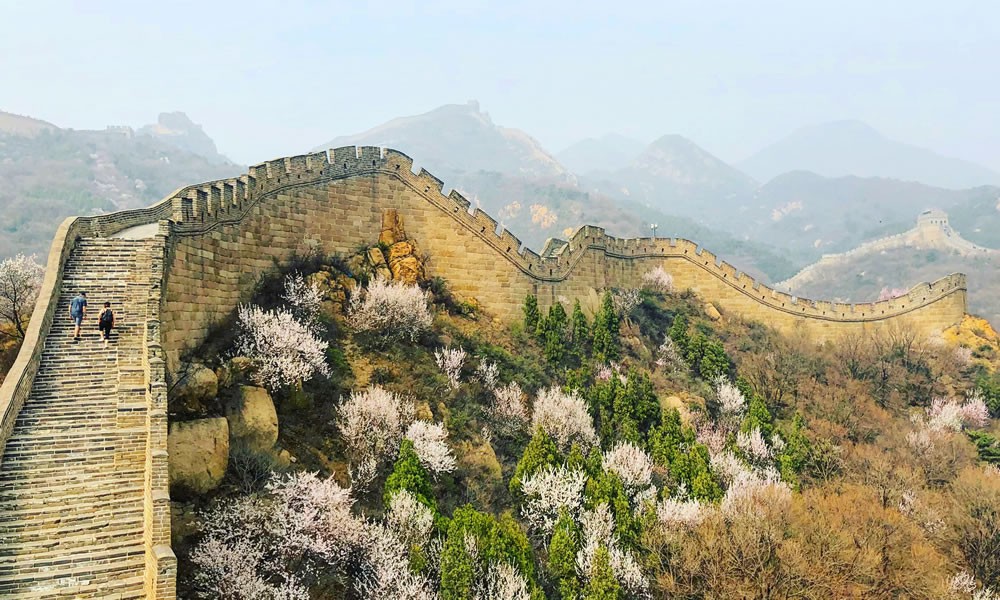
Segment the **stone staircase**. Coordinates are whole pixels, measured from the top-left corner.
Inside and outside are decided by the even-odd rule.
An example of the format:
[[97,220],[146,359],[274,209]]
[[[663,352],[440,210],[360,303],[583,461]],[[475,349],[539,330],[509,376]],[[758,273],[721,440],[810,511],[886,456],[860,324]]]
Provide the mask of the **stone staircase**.
[[[0,598],[140,598],[145,596],[146,549],[144,543],[144,483],[148,432],[145,376],[143,368],[148,300],[151,292],[150,264],[157,245],[151,240],[91,238],[78,241],[66,265],[60,288],[59,310],[46,339],[39,370],[0,462]],[[87,292],[89,304],[80,342],[73,342],[73,325],[67,314],[70,301],[79,289]],[[116,316],[116,329],[108,346],[101,341],[96,322],[105,301],[110,301]]]

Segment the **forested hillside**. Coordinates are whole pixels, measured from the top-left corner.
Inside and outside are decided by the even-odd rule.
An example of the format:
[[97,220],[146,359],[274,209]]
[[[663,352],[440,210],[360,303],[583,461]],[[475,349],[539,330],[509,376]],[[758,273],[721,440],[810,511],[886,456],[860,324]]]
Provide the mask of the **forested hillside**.
[[[174,545],[181,558],[180,583],[187,597],[224,598],[849,598],[987,598],[1000,584],[1000,451],[993,419],[1000,410],[998,336],[983,322],[969,322],[937,340],[920,339],[904,329],[892,329],[822,347],[725,314],[685,290],[673,290],[671,277],[660,269],[648,272],[644,289],[608,290],[596,315],[564,303],[543,312],[529,295],[522,320],[508,327],[480,311],[474,299],[454,297],[443,280],[422,280],[421,268],[401,269],[397,249],[413,240],[374,247],[351,257],[308,257],[262,281],[256,296],[191,358],[190,380],[214,382],[208,393],[182,380],[171,392],[171,431],[228,419],[233,443],[218,479],[198,492],[175,478]],[[249,417],[249,398],[270,395],[276,407],[273,428]]]

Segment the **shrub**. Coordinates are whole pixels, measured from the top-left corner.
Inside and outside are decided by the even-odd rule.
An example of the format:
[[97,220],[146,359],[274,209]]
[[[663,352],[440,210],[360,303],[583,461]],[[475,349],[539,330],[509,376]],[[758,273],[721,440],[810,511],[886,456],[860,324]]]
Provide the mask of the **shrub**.
[[236,342],[236,353],[251,359],[254,368],[252,378],[257,383],[273,391],[292,384],[300,385],[315,374],[330,375],[325,359],[328,345],[289,311],[284,309],[265,311],[256,305],[240,305],[238,312],[240,332]]
[[584,400],[574,393],[565,393],[558,388],[552,387],[541,391],[536,399],[532,421],[533,428],[542,428],[555,442],[561,452],[567,452],[574,443],[579,444],[585,451],[597,444],[597,437],[592,420]]
[[430,328],[432,321],[432,316],[428,307],[428,294],[416,286],[410,286],[400,282],[390,282],[379,276],[368,284],[367,290],[352,295],[348,309],[348,322],[356,331],[371,334],[376,342],[382,345],[406,339],[416,341],[421,334]]

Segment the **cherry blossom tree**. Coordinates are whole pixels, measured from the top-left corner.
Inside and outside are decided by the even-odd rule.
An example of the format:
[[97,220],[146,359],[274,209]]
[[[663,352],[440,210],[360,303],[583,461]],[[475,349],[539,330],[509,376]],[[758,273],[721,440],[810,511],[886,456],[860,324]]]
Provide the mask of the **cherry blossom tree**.
[[473,600],[530,600],[531,595],[528,589],[527,581],[517,568],[505,562],[495,562],[490,565],[484,577],[478,578],[479,583],[474,592]]
[[433,525],[433,512],[405,488],[395,493],[389,501],[389,510],[386,516],[386,526],[393,531],[406,547],[418,546],[423,548],[430,541]]
[[562,466],[556,467],[547,464],[524,478],[521,483],[521,490],[525,497],[521,512],[530,527],[546,536],[551,534],[562,509],[572,516],[577,516],[582,506],[584,486],[587,478],[583,471]]
[[515,381],[504,386],[494,389],[492,402],[487,406],[486,413],[491,431],[501,435],[510,437],[525,432],[528,426],[529,416],[524,394],[521,388]]
[[[352,481],[356,487],[367,485],[378,466],[396,455],[405,431],[414,418],[414,406],[412,400],[373,384],[365,390],[353,392],[338,408],[336,424],[341,433],[351,459],[352,468]],[[356,474],[358,479],[353,479]]]
[[656,513],[658,521],[668,530],[674,531],[695,528],[704,520],[708,509],[697,500],[684,500],[673,498],[664,498],[656,505]]
[[418,287],[399,282],[391,282],[381,277],[377,277],[369,283],[366,290],[357,292],[351,296],[348,308],[348,322],[356,331],[371,333],[380,343],[385,344],[406,339],[414,341],[431,326],[433,318],[428,307],[428,294]]
[[615,443],[613,447],[604,453],[602,464],[603,469],[618,475],[626,489],[634,499],[650,488],[651,483],[653,462],[650,456],[642,449],[629,441]]
[[747,401],[740,390],[731,382],[727,379],[723,377],[719,377],[715,382],[716,392],[720,407],[720,424],[731,430],[736,427],[747,409]]
[[773,457],[772,448],[769,447],[759,428],[755,427],[749,431],[737,433],[736,440],[737,446],[744,454],[751,463],[757,465],[767,465]]
[[421,464],[434,474],[450,472],[454,470],[456,463],[455,457],[447,444],[447,432],[443,424],[437,424],[419,420],[411,423],[406,432],[405,437],[413,442],[414,449]]
[[382,600],[396,599],[401,600],[433,600],[438,597],[433,583],[425,576],[414,573],[409,566],[408,549],[400,538],[390,529],[382,524],[372,523],[367,529],[360,573],[355,582],[356,587],[361,597]]
[[0,320],[12,329],[0,328],[0,334],[18,340],[23,340],[26,332],[27,324],[36,301],[44,274],[44,268],[36,261],[34,256],[19,254],[14,257],[5,259],[0,264]]
[[752,518],[757,517],[771,510],[782,510],[788,507],[791,500],[791,490],[787,484],[781,481],[778,473],[773,470],[760,471],[747,469],[737,474],[728,487],[721,503],[722,514],[731,519],[743,517]]
[[448,379],[451,389],[458,389],[460,382],[461,370],[464,364],[467,354],[463,348],[448,348],[435,349],[435,361],[441,371],[445,374]]
[[485,388],[492,391],[498,387],[499,383],[499,368],[496,362],[490,361],[486,359],[482,359],[479,364],[476,370],[476,376]]
[[322,294],[317,286],[307,282],[301,273],[294,273],[286,276],[284,284],[284,291],[282,298],[288,304],[293,315],[302,322],[308,325],[314,322],[319,313],[322,300]]
[[634,555],[621,547],[615,529],[614,518],[607,503],[601,503],[592,509],[584,511],[581,516],[583,539],[582,547],[577,554],[576,560],[577,572],[583,581],[587,581],[591,575],[595,556],[599,548],[604,547],[608,551],[611,569],[619,583],[631,597],[646,599],[650,597],[648,581]]
[[540,427],[555,441],[561,452],[567,452],[574,442],[579,444],[584,453],[597,444],[597,437],[592,420],[584,400],[575,393],[565,393],[556,386],[540,391],[535,403],[532,424],[533,429]]
[[643,286],[651,290],[662,293],[668,293],[673,290],[673,276],[666,272],[662,266],[658,266],[643,274],[642,278]]
[[612,303],[615,313],[623,318],[627,318],[635,308],[641,304],[642,300],[639,290],[634,288],[615,290],[612,296]]
[[329,368],[326,363],[327,342],[323,341],[306,325],[295,318],[291,311],[284,309],[266,311],[255,305],[240,305],[238,311],[240,333],[236,342],[236,352],[251,359],[253,366],[252,378],[257,383],[273,391],[288,385],[298,385],[316,375],[329,376]]

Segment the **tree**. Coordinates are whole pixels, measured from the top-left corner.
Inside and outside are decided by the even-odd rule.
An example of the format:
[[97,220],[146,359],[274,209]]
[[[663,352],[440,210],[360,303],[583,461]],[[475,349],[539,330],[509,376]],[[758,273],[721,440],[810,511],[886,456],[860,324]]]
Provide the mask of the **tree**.
[[619,318],[614,306],[612,294],[609,290],[604,294],[601,307],[595,318],[593,327],[592,344],[594,358],[596,362],[601,363],[616,359],[619,354],[618,341],[619,333]]
[[407,339],[414,341],[431,326],[433,318],[428,307],[428,294],[418,287],[400,282],[390,282],[380,276],[370,282],[366,290],[354,292],[351,297],[347,312],[348,322],[356,331],[371,334],[377,345],[386,345],[393,342]]
[[522,480],[533,473],[542,466],[549,465],[554,466],[562,463],[562,458],[554,441],[543,428],[538,427],[519,461],[509,484],[510,491],[516,493],[520,491]]
[[582,310],[579,300],[575,300],[573,309],[570,320],[572,346],[574,353],[581,362],[586,357],[590,340],[590,329],[587,319]]
[[668,337],[674,342],[681,354],[686,356],[689,344],[688,331],[688,321],[686,316],[682,314],[678,314],[674,318],[668,333]]
[[697,363],[697,369],[702,378],[708,381],[712,381],[720,377],[728,375],[730,368],[730,360],[721,343],[715,340],[705,340],[702,348],[702,352]]
[[582,449],[587,450],[598,442],[592,419],[587,409],[586,402],[575,393],[566,393],[555,386],[540,391],[535,402],[532,423],[533,427],[544,429],[553,439],[561,452],[567,452],[573,443],[579,443]]
[[395,456],[408,426],[414,419],[414,406],[412,400],[378,386],[374,385],[362,391],[355,391],[338,406],[336,424],[344,440],[352,466],[352,485],[361,489],[373,479],[379,465]]
[[405,435],[406,439],[412,442],[414,450],[418,457],[422,466],[434,473],[445,473],[453,471],[456,465],[455,457],[447,444],[447,432],[442,422],[437,424],[421,420],[411,423]]
[[329,376],[329,368],[325,361],[328,343],[320,339],[309,327],[295,318],[291,311],[284,309],[266,311],[255,305],[240,305],[238,312],[240,332],[236,342],[236,352],[251,359],[254,368],[252,376],[255,382],[273,391],[294,384],[299,386],[315,374]]
[[525,302],[523,307],[525,331],[530,334],[534,334],[541,316],[536,296],[530,294],[526,296]]
[[544,346],[544,355],[547,361],[552,364],[558,364],[564,359],[567,348],[567,328],[568,320],[565,310],[560,302],[557,302],[550,307],[548,315],[539,325]]
[[0,319],[13,329],[0,328],[0,334],[20,341],[24,339],[28,321],[36,301],[44,274],[44,268],[36,262],[35,257],[19,254],[14,257],[5,259],[0,264]]
[[565,600],[571,600],[578,597],[580,589],[579,579],[576,575],[575,560],[580,545],[580,529],[574,520],[567,511],[562,511],[555,525],[553,535],[548,547],[548,556],[547,567],[550,577],[556,582],[559,597]]
[[583,600],[623,600],[622,590],[611,568],[608,548],[601,546],[596,552],[588,576],[588,580],[583,592]]
[[418,501],[437,513],[437,507],[429,474],[421,463],[411,440],[405,438],[401,444],[399,454],[392,471],[386,482],[383,495],[384,501],[387,507],[391,507],[391,501],[398,491],[406,490]]

